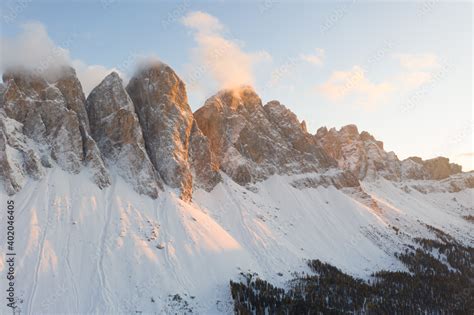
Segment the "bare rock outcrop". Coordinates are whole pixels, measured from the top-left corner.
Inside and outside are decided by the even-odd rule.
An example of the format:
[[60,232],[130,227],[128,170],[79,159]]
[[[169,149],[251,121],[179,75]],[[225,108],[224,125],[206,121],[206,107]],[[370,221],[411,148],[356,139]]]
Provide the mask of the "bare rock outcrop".
[[3,77],[5,88],[2,94],[2,105],[6,116],[22,124],[22,134],[35,143],[43,166],[50,167],[56,162],[63,170],[73,173],[79,173],[84,164],[91,166],[93,180],[102,188],[110,184],[108,174],[101,160],[100,153],[88,134],[88,121],[85,112],[85,104],[81,86],[75,75],[74,69],[65,68],[64,76],[58,76],[54,82],[48,81],[43,77],[37,74],[23,70],[5,73]]
[[355,125],[348,125],[341,128],[339,131],[334,128],[329,130],[325,127],[320,128],[315,135],[316,140],[326,151],[331,156],[337,160],[340,168],[349,170],[360,179],[373,179],[379,176],[395,181],[415,179],[416,180],[440,180],[445,179],[454,174],[461,173],[461,166],[450,162],[448,158],[443,157],[439,157],[425,161],[418,157],[411,157],[401,161],[398,158],[393,152],[385,152],[383,142],[377,140],[371,135],[364,131],[360,133]]
[[328,157],[305,130],[297,118],[282,105],[277,102],[272,102],[263,107],[261,100],[251,87],[244,86],[238,89],[221,91],[206,101],[203,107],[196,111],[194,115],[200,129],[209,140],[214,163],[218,167],[238,183],[242,185],[262,180],[274,174],[293,174],[319,171],[335,165],[334,160]]
[[375,179],[381,177],[394,181],[407,181],[419,191],[432,191],[440,188],[451,191],[473,187],[472,174],[463,173],[460,166],[443,157],[425,160],[415,157],[400,161],[394,152],[385,152],[383,143],[367,132],[359,132],[355,125],[347,125],[339,130],[320,128],[315,135],[308,133],[305,121],[299,121],[296,115],[278,101],[272,101],[263,106],[261,99],[251,87],[245,86],[230,90],[224,90],[209,98],[202,107],[193,114],[188,103],[185,85],[173,70],[163,63],[155,62],[139,68],[125,89],[117,73],[110,74],[92,91],[86,100],[74,70],[66,66],[54,78],[24,70],[7,71],[0,86],[0,177],[9,195],[18,192],[29,178],[40,179],[48,168],[57,166],[75,175],[86,167],[95,183],[102,189],[110,184],[109,168],[130,183],[137,192],[156,198],[164,185],[178,189],[182,200],[190,201],[194,189],[212,190],[221,180],[221,171],[238,183],[248,187],[275,174],[296,176],[292,184],[299,188],[332,186],[363,196],[359,180]]
[[[173,70],[165,64],[156,62],[139,69],[129,83],[126,89],[134,104],[142,129],[147,151],[151,161],[166,185],[180,189],[181,199],[186,200],[191,200],[193,187],[192,170],[189,162],[190,140],[194,122],[193,115],[188,103],[185,85]],[[193,159],[195,163],[198,155],[197,148],[193,148]],[[199,133],[195,132],[194,140],[198,141]],[[210,161],[200,161],[200,164],[210,164]],[[195,174],[203,174],[205,170],[198,170]],[[195,167],[204,168],[209,167],[200,165],[195,164]],[[207,158],[205,152],[200,157]]]
[[217,166],[213,161],[213,157],[211,153],[209,140],[200,130],[195,120],[194,119],[189,142],[189,163],[192,171],[194,187],[203,189],[210,192],[222,179]]
[[442,157],[432,158],[434,159],[423,160],[419,157],[409,157],[401,162],[401,164],[403,179],[411,179],[426,180],[428,179],[439,180],[447,178],[452,175],[457,174],[462,172],[462,167],[459,165],[454,163],[450,163],[448,158]]
[[349,170],[360,179],[372,179],[378,176],[381,176],[390,180],[399,180],[401,176],[400,162],[397,156],[392,152],[385,152],[382,141],[377,141],[373,136],[364,131],[360,133],[355,125],[347,125],[338,130],[334,128],[329,130],[325,127],[319,128],[315,136],[317,143],[323,147],[327,154],[336,159],[340,168]]
[[3,109],[0,109],[0,178],[7,193],[11,195],[19,191],[23,186],[27,178],[30,177],[37,179],[41,178],[44,174],[44,169],[37,151],[32,140],[26,137],[23,133],[23,125],[15,120],[7,117]]
[[137,192],[148,195],[153,198],[157,198],[159,191],[162,187],[160,179],[147,155],[141,129],[133,103],[123,86],[122,81],[117,73],[113,72],[106,77],[97,87],[92,90],[87,99],[87,109],[92,136],[100,149],[108,167],[112,168],[123,178],[132,185]]

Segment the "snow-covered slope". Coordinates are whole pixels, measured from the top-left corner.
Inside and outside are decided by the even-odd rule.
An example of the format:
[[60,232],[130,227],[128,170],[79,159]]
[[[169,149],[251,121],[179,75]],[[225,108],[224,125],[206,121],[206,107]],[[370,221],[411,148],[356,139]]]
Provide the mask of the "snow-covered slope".
[[[335,265],[347,273],[366,278],[375,270],[403,268],[392,255],[417,236],[433,237],[426,224],[443,229],[465,244],[474,245],[473,225],[462,217],[473,214],[473,188],[451,193],[436,192],[426,193],[383,179],[362,183],[362,187],[376,202],[378,207],[367,206],[353,190],[337,190],[334,186],[296,189],[291,183],[314,174],[283,176],[275,175],[246,189],[222,173],[223,180],[210,193],[200,189],[194,192],[193,202],[187,203],[179,199],[179,191],[168,188],[155,200],[137,193],[118,176],[113,176],[111,186],[101,190],[90,179],[87,168],[75,176],[53,167],[40,181],[29,180],[21,191],[12,197],[0,191],[0,205],[6,205],[6,199],[14,199],[16,206],[17,295],[22,313],[154,313],[185,312],[187,308],[201,314],[232,313],[232,307],[228,284],[230,279],[237,279],[240,272],[253,271],[276,285],[284,285],[294,271],[306,271],[305,259],[317,258]],[[0,214],[1,230],[5,231],[6,214],[3,210]],[[3,275],[7,267],[2,256],[0,268]],[[6,233],[0,233],[0,243],[5,244]],[[6,292],[5,281],[0,281],[0,291]],[[9,312],[2,302],[0,314]]]

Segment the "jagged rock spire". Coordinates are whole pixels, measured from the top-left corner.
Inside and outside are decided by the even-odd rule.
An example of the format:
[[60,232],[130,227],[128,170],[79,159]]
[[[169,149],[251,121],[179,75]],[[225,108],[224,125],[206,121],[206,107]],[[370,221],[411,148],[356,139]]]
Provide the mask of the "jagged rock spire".
[[[192,112],[189,106],[184,83],[170,67],[162,63],[152,63],[140,68],[130,81],[127,87],[127,91],[132,99],[142,128],[147,150],[151,161],[166,184],[174,188],[179,188],[182,199],[190,200],[192,196],[193,178],[193,173],[198,177],[196,182],[201,183],[208,189],[214,185],[216,173],[215,169],[211,167],[210,154],[206,152],[207,141],[200,136],[200,132],[197,127],[193,128],[194,120]],[[189,164],[189,156],[191,152],[194,166]],[[190,143],[193,139],[194,144],[190,153]],[[213,178],[204,178],[206,173]],[[204,147],[198,148],[200,142]],[[204,159],[197,161],[198,157]]]
[[461,172],[461,166],[453,163],[449,163],[449,159],[440,157],[424,161],[421,158],[413,157],[400,161],[394,152],[385,152],[383,141],[378,141],[369,133],[365,131],[359,132],[355,125],[348,125],[343,127],[338,131],[334,128],[329,130],[325,127],[320,128],[315,135],[316,140],[325,150],[328,154],[337,160],[340,168],[349,170],[360,179],[373,179],[380,176],[390,180],[419,179],[432,179],[437,180],[446,178],[457,173]]
[[224,172],[239,184],[244,185],[263,180],[274,174],[324,173],[320,179],[302,180],[297,186],[311,187],[322,183],[339,187],[356,187],[359,183],[357,179],[370,179],[382,176],[390,180],[417,179],[440,180],[461,172],[461,167],[442,157],[425,161],[415,157],[400,161],[394,153],[385,151],[383,143],[364,131],[360,133],[355,125],[348,125],[339,130],[320,128],[315,135],[308,134],[305,121],[299,121],[294,113],[277,101],[268,102],[265,106],[253,88],[248,86],[221,91],[207,100],[203,106],[193,114],[189,106],[184,83],[170,67],[162,63],[151,63],[138,70],[125,89],[117,73],[111,73],[91,92],[86,102],[81,86],[72,68],[66,66],[54,79],[23,70],[5,73],[0,89],[0,176],[9,195],[19,191],[29,177],[37,179],[44,175],[45,169],[56,164],[64,170],[76,174],[86,166],[92,171],[93,180],[102,188],[110,185],[110,177],[105,164],[128,182],[140,193],[156,198],[164,184],[178,189],[182,199],[187,201],[192,198],[193,188],[211,190],[222,180],[219,171]]
[[98,86],[92,90],[87,99],[87,108],[92,136],[97,143],[108,165],[133,186],[136,191],[154,198],[158,197],[158,192],[162,187],[161,180],[148,157],[146,150],[141,128],[135,111],[134,104],[125,90],[121,79],[116,72],[111,72]]
[[151,161],[166,184],[171,187],[180,189],[182,198],[188,201],[191,197],[192,187],[192,176],[187,162],[188,156],[188,143],[192,125],[192,114],[188,104],[184,84],[169,66],[157,63],[140,69],[131,79],[127,87],[127,91],[131,97],[135,106],[143,132],[147,150]]
[[[39,156],[43,167],[50,167],[55,163],[68,172],[79,173],[84,164],[91,166],[93,179],[101,188],[110,184],[110,179],[101,159],[98,149],[88,133],[88,122],[85,113],[85,100],[80,83],[75,76],[74,70],[65,67],[64,75],[59,75],[55,81],[48,81],[39,74],[23,71],[5,73],[3,77],[5,84],[1,104],[6,116],[21,124],[21,132],[26,138],[26,142],[33,144],[31,148]],[[33,177],[40,177],[33,172],[23,171]],[[20,189],[22,185],[16,185],[15,191]]]
[[263,106],[260,98],[251,87],[245,86],[238,89],[221,91],[206,101],[203,107],[196,111],[194,115],[200,129],[209,139],[212,154],[217,165],[237,182],[243,185],[264,179],[275,173],[287,174],[292,173],[315,172],[335,165],[334,160],[328,157],[316,143],[313,137],[304,130],[295,115],[282,105],[275,101]]

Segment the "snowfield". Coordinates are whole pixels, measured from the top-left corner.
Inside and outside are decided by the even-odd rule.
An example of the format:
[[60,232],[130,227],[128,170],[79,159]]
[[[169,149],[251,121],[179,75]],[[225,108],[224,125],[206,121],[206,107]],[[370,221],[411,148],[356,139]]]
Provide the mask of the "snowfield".
[[[190,309],[199,314],[225,314],[233,311],[229,288],[229,279],[239,279],[239,272],[254,272],[275,285],[284,286],[294,272],[309,271],[304,260],[316,258],[334,265],[352,275],[366,279],[374,272],[381,269],[397,270],[404,268],[393,255],[412,242],[413,237],[435,238],[425,224],[439,228],[466,244],[474,246],[473,225],[462,217],[473,214],[474,189],[468,189],[453,193],[434,192],[425,194],[410,188],[411,184],[423,185],[423,183],[398,183],[380,179],[362,183],[363,189],[379,206],[372,207],[361,201],[357,194],[328,187],[298,189],[290,185],[292,181],[312,174],[288,176],[275,175],[247,189],[235,183],[222,172],[224,180],[209,193],[202,190],[194,192],[192,204],[181,201],[176,191],[167,188],[156,201],[137,193],[118,176],[113,177],[113,185],[101,191],[91,180],[87,171],[73,175],[54,168],[40,181],[30,180],[20,192],[9,198],[5,192],[0,192],[0,213],[1,231],[6,231],[6,206],[8,198],[15,201],[16,293],[22,313],[30,314],[49,313],[183,313]],[[0,238],[2,243],[0,269],[5,279],[5,253],[6,233],[2,232]],[[11,312],[2,302],[0,314]],[[5,296],[6,283],[3,279],[0,289]]]

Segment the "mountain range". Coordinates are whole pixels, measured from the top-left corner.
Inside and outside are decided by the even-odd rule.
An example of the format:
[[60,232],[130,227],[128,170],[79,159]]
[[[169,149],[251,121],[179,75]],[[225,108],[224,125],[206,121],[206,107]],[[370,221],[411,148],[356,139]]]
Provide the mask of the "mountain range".
[[[462,172],[461,166],[441,157],[425,160],[414,156],[401,161],[395,153],[385,151],[383,142],[350,124],[339,129],[322,127],[313,135],[289,108],[275,100],[264,104],[251,85],[219,91],[193,113],[187,99],[186,86],[172,68],[160,61],[141,66],[126,85],[117,73],[111,72],[86,98],[73,68],[66,67],[53,77],[23,69],[5,72],[0,90],[0,160],[1,200],[15,200],[17,214],[18,296],[19,307],[26,313],[91,313],[170,312],[227,313],[233,310],[227,281],[237,278],[241,271],[250,271],[281,285],[291,278],[292,272],[308,270],[303,260],[317,258],[335,265],[349,273],[365,279],[380,269],[403,270],[403,266],[394,256],[394,252],[415,245],[415,237],[434,238],[432,226],[441,229],[463,244],[472,246],[474,238],[472,231],[474,172]],[[0,221],[4,223],[6,213],[1,213]],[[0,270],[7,268],[2,261]]]

